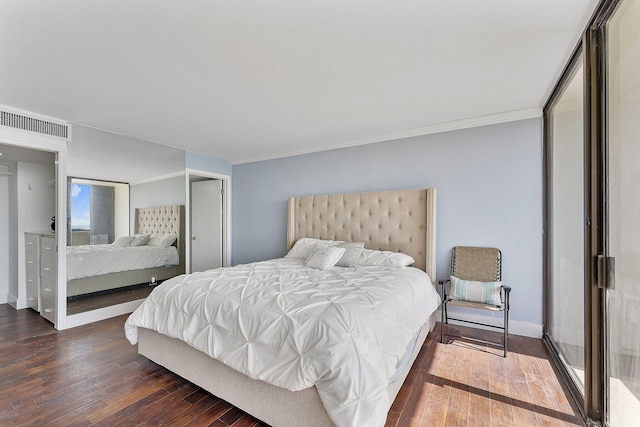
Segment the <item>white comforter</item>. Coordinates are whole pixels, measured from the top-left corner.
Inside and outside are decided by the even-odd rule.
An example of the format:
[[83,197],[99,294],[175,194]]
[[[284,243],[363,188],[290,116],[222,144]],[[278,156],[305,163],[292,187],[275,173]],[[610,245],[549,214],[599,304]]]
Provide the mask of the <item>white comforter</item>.
[[118,248],[107,244],[93,245],[71,246],[67,247],[67,280],[75,279],[117,272],[180,264],[177,249],[173,246],[166,248],[151,246],[142,246]]
[[294,391],[316,386],[325,409],[336,426],[384,426],[389,405],[386,388],[409,344],[439,303],[438,295],[425,272],[412,268],[361,267],[354,269],[337,267],[324,271],[306,268],[299,259],[279,259],[184,275],[166,281],[157,287],[146,300],[126,321],[125,333],[132,345],[138,342],[138,327],[149,328],[184,342],[252,378]]

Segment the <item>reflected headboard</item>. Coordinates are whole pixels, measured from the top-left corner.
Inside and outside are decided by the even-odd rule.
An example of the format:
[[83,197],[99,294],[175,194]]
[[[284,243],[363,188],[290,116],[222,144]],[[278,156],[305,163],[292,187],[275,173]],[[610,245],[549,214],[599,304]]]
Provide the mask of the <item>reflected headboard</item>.
[[178,237],[175,244],[179,254],[178,274],[183,274],[185,271],[185,205],[168,206],[145,208],[135,208],[135,221],[134,232],[144,234],[176,234]]
[[316,196],[291,197],[288,202],[287,246],[289,250],[299,238],[304,237],[349,241],[361,241],[365,243],[365,248],[403,252],[413,257],[416,261],[413,266],[427,272],[434,284],[436,280],[436,237],[435,233],[436,221],[436,188],[425,189],[339,194]]

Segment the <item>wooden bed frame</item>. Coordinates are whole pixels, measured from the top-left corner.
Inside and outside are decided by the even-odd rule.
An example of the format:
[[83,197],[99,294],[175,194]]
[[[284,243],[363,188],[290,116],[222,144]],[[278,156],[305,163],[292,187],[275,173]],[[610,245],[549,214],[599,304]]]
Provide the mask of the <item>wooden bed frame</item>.
[[[365,248],[398,251],[411,255],[416,261],[415,266],[427,272],[435,287],[435,243],[436,189],[422,189],[321,196],[298,197],[289,199],[287,243],[289,249],[298,238],[307,237],[351,241],[365,241]],[[272,426],[333,426],[321,402],[315,387],[294,392],[259,381],[253,380],[180,341],[143,328],[139,328],[138,352],[157,363]],[[435,314],[432,314],[428,323],[422,329],[410,363],[398,381],[388,386],[389,406],[393,403],[428,333],[435,324]]]
[[135,215],[134,232],[145,234],[176,234],[178,237],[175,244],[179,254],[179,264],[168,268],[160,267],[126,271],[69,280],[67,282],[67,297],[69,297],[118,288],[144,283],[148,283],[151,276],[156,275],[158,282],[185,273],[185,230],[184,205],[169,206],[146,208],[135,208]]

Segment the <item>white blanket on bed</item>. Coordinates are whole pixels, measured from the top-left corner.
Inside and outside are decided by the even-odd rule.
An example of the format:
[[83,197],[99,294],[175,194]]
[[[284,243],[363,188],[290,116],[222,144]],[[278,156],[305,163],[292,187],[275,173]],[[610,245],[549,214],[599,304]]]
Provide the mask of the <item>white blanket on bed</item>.
[[117,272],[179,264],[179,256],[177,250],[174,246],[166,248],[151,246],[126,247],[122,248],[114,247],[108,244],[94,245],[71,246],[67,247],[67,280],[94,276]]
[[304,267],[299,259],[279,259],[179,276],[158,286],[145,301],[126,321],[125,334],[133,345],[139,337],[137,327],[148,328],[180,340],[252,378],[294,391],[316,386],[325,409],[336,426],[384,426],[389,405],[387,386],[409,344],[439,303],[439,297],[425,272],[412,268],[361,267],[355,269],[337,267],[324,271]]

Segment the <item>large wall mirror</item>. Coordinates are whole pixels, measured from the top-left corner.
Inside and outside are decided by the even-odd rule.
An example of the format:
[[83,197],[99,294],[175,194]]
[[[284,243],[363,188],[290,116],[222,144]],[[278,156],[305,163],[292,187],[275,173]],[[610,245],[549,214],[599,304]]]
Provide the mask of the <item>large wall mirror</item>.
[[[185,151],[150,143],[137,139],[74,124],[72,141],[68,145],[67,217],[67,283],[65,287],[67,306],[67,325],[71,326],[104,317],[105,311],[126,310],[122,308],[147,296],[156,284],[183,271],[184,255],[184,237],[180,235],[179,222],[173,215],[181,216],[180,207],[185,205]],[[134,269],[132,264],[156,249],[159,253],[166,249],[166,253],[152,255],[161,266],[147,267],[145,263]],[[122,257],[119,253],[123,246],[127,250],[138,250],[135,254]],[[112,271],[115,263],[130,263],[117,272]],[[137,235],[149,236],[146,241],[133,241]],[[161,216],[168,219],[166,224],[156,220]],[[170,235],[177,235],[173,242]],[[179,228],[171,228],[175,222]]]
[[123,284],[105,277],[98,281],[94,276],[100,276],[118,268],[117,261],[122,263],[122,259],[100,257],[115,250],[114,243],[123,237],[129,235],[130,223],[130,195],[128,183],[69,177],[67,183],[67,270],[67,314],[72,315],[112,305],[117,302],[132,300],[147,296],[149,288],[135,283]]

